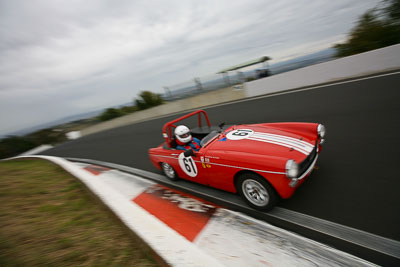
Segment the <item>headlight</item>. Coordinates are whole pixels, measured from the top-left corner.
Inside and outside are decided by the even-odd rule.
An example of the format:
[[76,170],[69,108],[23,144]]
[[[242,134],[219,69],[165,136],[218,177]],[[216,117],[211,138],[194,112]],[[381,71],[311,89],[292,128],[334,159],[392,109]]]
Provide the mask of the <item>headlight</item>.
[[288,160],[286,164],[286,173],[287,177],[292,178],[296,178],[298,176],[299,170],[298,164],[293,160]]
[[324,137],[326,133],[326,129],[324,125],[320,124],[319,124],[317,128],[318,135],[322,138],[324,138]]

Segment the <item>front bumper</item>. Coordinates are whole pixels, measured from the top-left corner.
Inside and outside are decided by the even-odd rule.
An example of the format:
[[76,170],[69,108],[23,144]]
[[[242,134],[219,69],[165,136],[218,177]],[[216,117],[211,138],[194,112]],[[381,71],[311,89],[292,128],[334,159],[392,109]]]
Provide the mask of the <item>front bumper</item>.
[[313,150],[310,154],[304,161],[299,164],[300,168],[300,176],[296,178],[292,178],[289,183],[289,186],[293,188],[297,186],[300,182],[310,174],[315,166],[316,163],[319,155],[319,150],[321,143],[324,139],[320,140],[317,140],[316,144]]
[[311,173],[316,163],[318,158],[318,154],[317,154],[314,159],[310,166],[308,168],[300,177],[291,179],[289,186],[293,188],[294,187],[296,187],[299,182],[306,177]]

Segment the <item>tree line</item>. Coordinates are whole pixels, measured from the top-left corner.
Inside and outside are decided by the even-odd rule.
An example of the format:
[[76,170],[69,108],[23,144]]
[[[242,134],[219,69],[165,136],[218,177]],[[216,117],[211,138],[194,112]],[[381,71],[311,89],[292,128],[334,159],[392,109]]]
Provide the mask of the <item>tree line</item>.
[[156,106],[162,104],[163,100],[160,94],[157,94],[150,91],[142,91],[137,98],[133,100],[132,106],[126,106],[119,108],[108,108],[98,117],[100,121],[104,121],[113,119],[134,112],[142,110]]
[[336,57],[343,57],[365,52],[376,49],[400,43],[400,0],[384,0],[376,7],[365,12],[359,19],[355,27],[351,30],[345,43],[335,45],[336,53]]

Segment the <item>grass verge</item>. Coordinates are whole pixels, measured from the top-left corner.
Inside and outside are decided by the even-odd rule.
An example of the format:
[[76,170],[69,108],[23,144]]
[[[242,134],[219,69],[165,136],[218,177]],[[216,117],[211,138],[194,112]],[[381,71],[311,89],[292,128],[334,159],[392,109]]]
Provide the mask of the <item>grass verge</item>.
[[153,256],[152,251],[138,238],[132,235],[112,213],[104,206],[74,177],[55,164],[40,159],[30,160],[0,161],[0,266],[144,266],[160,266]]

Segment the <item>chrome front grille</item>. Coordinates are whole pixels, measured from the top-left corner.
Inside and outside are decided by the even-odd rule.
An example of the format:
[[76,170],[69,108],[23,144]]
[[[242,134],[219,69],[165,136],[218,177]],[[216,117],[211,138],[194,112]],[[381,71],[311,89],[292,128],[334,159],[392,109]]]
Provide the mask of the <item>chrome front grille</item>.
[[313,162],[318,153],[317,148],[318,148],[318,144],[316,141],[316,146],[315,144],[314,148],[304,161],[302,161],[299,165],[299,176],[301,176],[308,170],[310,166]]

